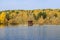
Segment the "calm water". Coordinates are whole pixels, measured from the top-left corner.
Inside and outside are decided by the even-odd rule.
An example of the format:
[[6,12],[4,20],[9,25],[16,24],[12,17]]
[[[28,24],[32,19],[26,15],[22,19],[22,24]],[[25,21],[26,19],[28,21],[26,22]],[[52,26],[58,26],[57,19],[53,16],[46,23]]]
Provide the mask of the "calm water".
[[53,25],[49,26],[50,25],[46,25],[42,26],[28,26],[30,27],[26,26],[12,26],[14,27],[11,26],[7,27],[7,26],[4,28],[0,28],[0,40],[60,40],[60,26],[58,26],[54,25],[53,27]]

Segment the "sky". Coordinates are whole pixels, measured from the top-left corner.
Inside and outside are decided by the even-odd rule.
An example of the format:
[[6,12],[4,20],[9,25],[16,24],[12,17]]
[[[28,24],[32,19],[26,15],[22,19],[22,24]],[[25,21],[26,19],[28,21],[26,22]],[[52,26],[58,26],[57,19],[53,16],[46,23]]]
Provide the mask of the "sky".
[[20,9],[21,10],[22,9],[27,10],[36,9],[40,9],[53,8],[60,8],[60,0],[0,0],[0,10],[15,10],[16,8],[16,10]]

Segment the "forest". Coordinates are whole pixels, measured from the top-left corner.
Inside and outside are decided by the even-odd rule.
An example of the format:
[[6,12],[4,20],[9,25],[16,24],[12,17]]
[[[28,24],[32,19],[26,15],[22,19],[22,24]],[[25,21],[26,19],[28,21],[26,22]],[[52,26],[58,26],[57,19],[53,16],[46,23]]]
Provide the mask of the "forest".
[[23,24],[24,25],[28,25],[28,21],[32,21],[33,23],[33,25],[60,25],[60,9],[37,9],[33,10],[8,10],[0,11],[0,24],[11,25],[19,24],[19,25]]

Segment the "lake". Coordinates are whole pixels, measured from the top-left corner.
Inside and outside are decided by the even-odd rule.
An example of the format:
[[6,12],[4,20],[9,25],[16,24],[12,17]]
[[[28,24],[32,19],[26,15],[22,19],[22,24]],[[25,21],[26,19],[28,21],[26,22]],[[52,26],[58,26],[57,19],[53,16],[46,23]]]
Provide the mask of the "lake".
[[3,28],[0,28],[0,40],[60,40],[60,25],[47,25],[35,26],[23,26],[17,25],[19,26],[7,26]]

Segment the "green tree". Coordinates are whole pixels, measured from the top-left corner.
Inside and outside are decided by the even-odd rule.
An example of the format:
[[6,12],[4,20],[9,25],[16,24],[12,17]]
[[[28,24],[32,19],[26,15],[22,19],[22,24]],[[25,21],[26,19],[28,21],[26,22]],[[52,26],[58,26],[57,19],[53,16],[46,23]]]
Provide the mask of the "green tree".
[[36,20],[40,19],[38,18],[41,17],[41,13],[42,12],[38,13],[37,17],[34,13],[33,15],[35,20]]
[[42,14],[40,14],[44,17],[42,18],[45,19],[47,17],[46,12],[42,12]]
[[37,16],[36,18],[35,14],[33,14],[34,19],[37,20]]
[[1,11],[0,14],[2,13]]
[[15,12],[15,10],[10,11],[13,12]]
[[54,16],[57,17],[57,14],[55,12]]
[[19,12],[16,12],[16,14],[19,14]]
[[10,19],[9,14],[7,11],[6,15],[6,19],[9,20]]
[[47,12],[39,12],[37,16],[34,14],[33,15],[35,20],[38,20],[42,15],[44,20],[47,16],[46,13]]

